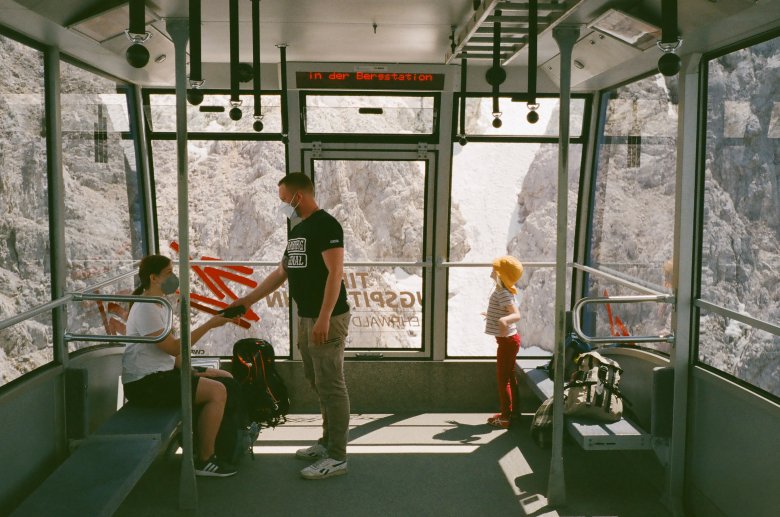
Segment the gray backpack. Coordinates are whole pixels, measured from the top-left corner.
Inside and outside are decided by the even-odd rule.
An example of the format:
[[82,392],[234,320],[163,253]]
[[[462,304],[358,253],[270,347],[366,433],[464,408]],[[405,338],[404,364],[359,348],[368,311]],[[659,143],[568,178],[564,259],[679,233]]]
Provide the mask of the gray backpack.
[[578,369],[575,373],[573,380],[565,385],[564,414],[572,416],[579,416],[601,421],[614,422],[621,419],[623,410],[622,396],[619,390],[619,381],[622,370],[617,362],[603,356],[597,352],[591,351],[580,355],[578,359]]

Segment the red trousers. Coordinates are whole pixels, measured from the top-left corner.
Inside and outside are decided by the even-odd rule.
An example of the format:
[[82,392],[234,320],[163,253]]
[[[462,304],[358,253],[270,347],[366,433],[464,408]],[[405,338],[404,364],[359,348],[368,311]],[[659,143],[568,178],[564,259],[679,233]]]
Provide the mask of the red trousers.
[[510,418],[513,407],[513,397],[516,392],[517,386],[517,380],[514,374],[514,369],[517,355],[520,349],[521,341],[519,333],[508,337],[496,337],[497,345],[497,361],[496,366],[498,393],[500,404],[500,412],[502,418]]

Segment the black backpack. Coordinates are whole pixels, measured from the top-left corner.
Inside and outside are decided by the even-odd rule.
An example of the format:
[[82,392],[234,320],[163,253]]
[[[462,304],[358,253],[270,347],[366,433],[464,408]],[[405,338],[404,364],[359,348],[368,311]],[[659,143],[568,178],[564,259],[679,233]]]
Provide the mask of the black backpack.
[[243,401],[249,420],[266,427],[273,427],[286,421],[286,416],[289,410],[290,401],[285,383],[275,368],[275,353],[272,345],[265,340],[252,338],[238,340],[233,346],[232,369],[233,378],[240,384]]

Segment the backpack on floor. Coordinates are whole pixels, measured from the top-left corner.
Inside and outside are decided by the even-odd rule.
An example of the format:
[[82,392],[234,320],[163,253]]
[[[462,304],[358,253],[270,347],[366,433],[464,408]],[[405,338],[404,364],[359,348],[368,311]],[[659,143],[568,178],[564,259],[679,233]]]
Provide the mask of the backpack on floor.
[[264,427],[274,427],[286,421],[286,416],[289,410],[290,402],[287,389],[283,380],[275,368],[275,353],[272,345],[266,341],[261,339],[248,338],[240,340],[233,345],[232,372],[234,378],[240,385],[244,405],[246,409],[249,421],[255,422]]
[[564,414],[574,416],[580,416],[602,421],[613,422],[621,420],[623,409],[622,397],[618,386],[622,370],[617,362],[603,356],[597,352],[593,351],[579,355],[578,368],[574,375],[574,380],[566,384],[564,394]]
[[552,440],[553,408],[553,396],[544,400],[534,415],[531,425],[531,435],[534,442],[540,447],[545,449],[550,447]]

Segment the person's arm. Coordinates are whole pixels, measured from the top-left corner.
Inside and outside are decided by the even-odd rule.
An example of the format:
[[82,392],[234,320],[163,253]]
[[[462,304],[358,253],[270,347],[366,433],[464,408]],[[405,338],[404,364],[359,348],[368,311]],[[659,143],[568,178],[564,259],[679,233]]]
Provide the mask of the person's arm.
[[[235,320],[217,316],[213,316],[202,325],[195,329],[191,333],[191,345],[193,345],[205,335],[210,330],[224,325]],[[181,339],[173,336],[170,332],[167,337],[162,341],[156,344],[159,349],[168,354],[175,357],[179,356],[181,352]],[[162,329],[147,335],[148,337],[158,336],[162,333]]]
[[512,324],[518,322],[520,319],[520,314],[518,308],[513,302],[505,306],[506,315],[498,319],[502,335],[506,335],[508,332],[508,327]]
[[266,277],[256,288],[246,295],[231,303],[228,307],[234,307],[242,304],[248,311],[253,304],[265,297],[280,287],[287,279],[288,275],[281,263],[279,266]]
[[322,252],[323,260],[328,271],[328,276],[326,282],[322,304],[317,320],[312,328],[312,342],[316,345],[324,343],[327,338],[329,327],[329,321],[339,296],[343,274],[344,248],[330,248]]

